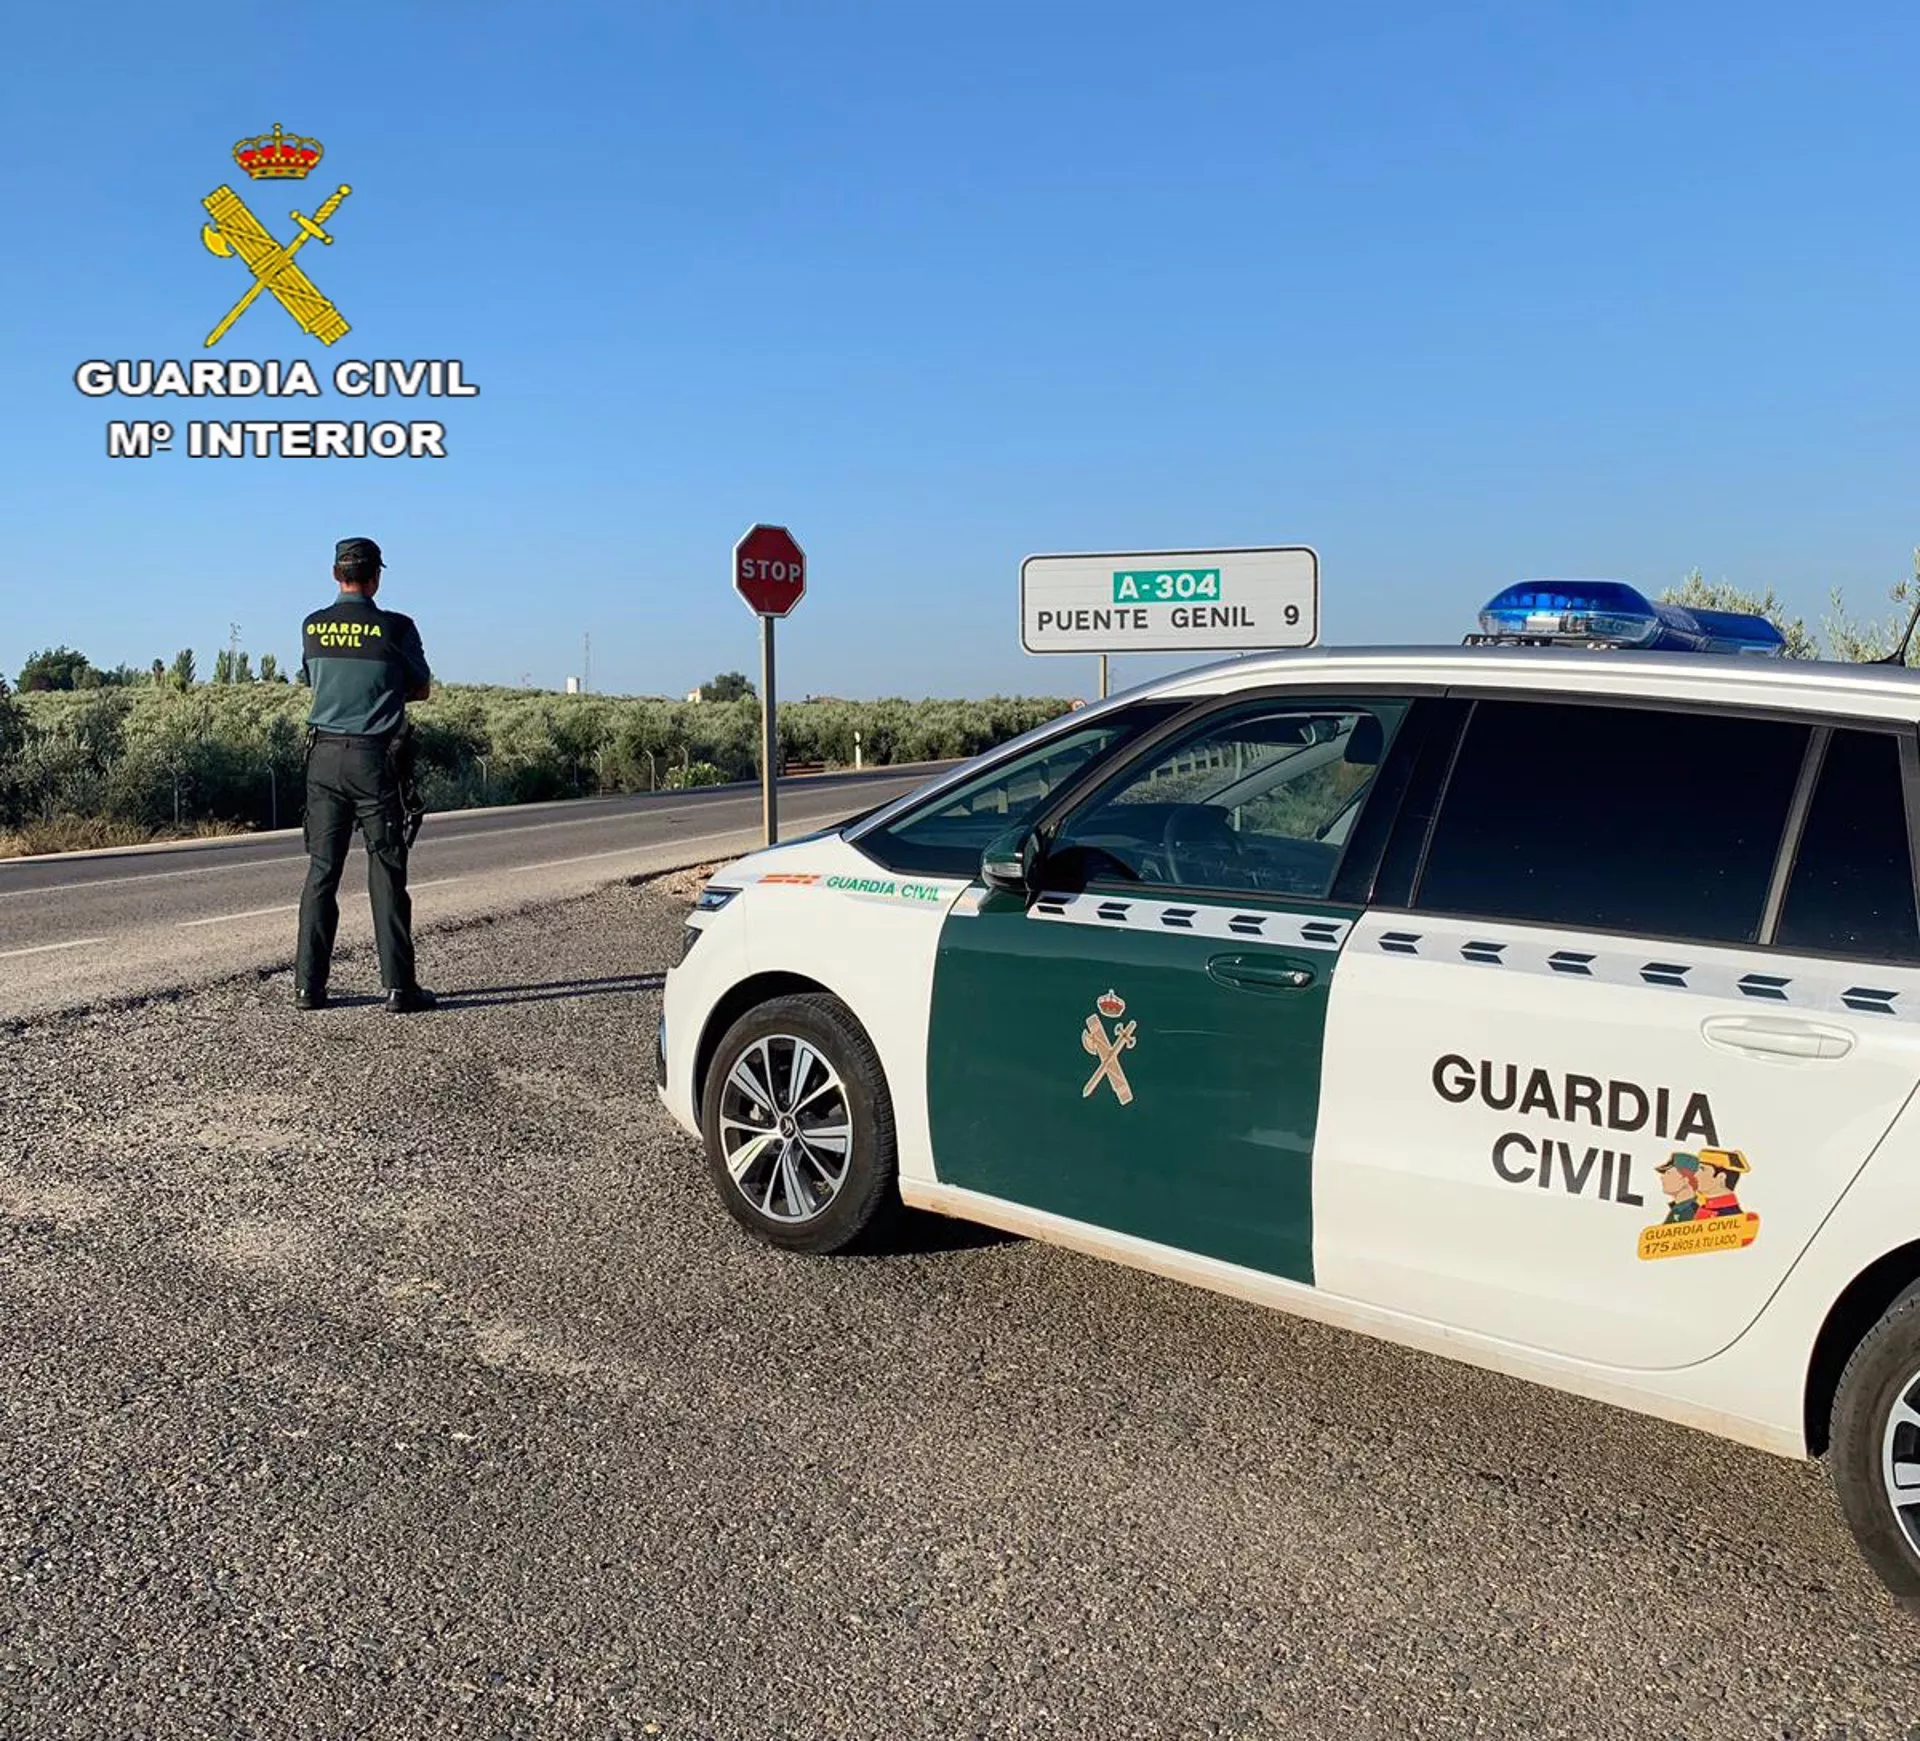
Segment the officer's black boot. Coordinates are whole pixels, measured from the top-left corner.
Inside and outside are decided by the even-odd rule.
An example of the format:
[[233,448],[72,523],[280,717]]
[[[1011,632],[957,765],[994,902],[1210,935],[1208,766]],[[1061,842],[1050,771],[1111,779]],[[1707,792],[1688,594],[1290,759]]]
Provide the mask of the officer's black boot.
[[315,986],[298,985],[295,992],[296,1007],[302,1010],[313,1010],[327,1007],[330,1001],[325,985]]
[[399,1014],[419,1012],[436,1008],[438,1001],[434,993],[415,985],[389,989],[386,1000],[386,1008],[391,1013]]

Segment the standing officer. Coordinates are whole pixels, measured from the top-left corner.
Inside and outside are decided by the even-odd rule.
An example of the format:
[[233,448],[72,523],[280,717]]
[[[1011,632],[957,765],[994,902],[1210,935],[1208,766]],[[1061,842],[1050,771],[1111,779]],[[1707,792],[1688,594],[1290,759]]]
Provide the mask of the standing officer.
[[432,678],[413,619],[374,605],[384,563],[379,547],[371,539],[349,538],[337,543],[333,574],[340,593],[331,606],[307,616],[302,627],[303,675],[313,694],[308,733],[305,839],[311,862],[300,906],[295,1002],[302,1009],[323,1008],[338,918],[337,892],[356,824],[366,836],[370,901],[387,1008],[401,1014],[433,1007],[436,999],[417,984],[407,876],[408,843],[401,762],[407,746],[406,703],[428,699]]

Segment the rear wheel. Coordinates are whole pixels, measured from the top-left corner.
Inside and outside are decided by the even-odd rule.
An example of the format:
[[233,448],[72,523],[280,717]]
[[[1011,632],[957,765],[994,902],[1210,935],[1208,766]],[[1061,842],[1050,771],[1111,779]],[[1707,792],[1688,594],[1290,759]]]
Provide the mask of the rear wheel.
[[1920,1612],[1920,1286],[1901,1295],[1856,1348],[1840,1380],[1834,1406],[1829,1462],[1838,1497],[1863,1553],[1881,1579],[1909,1607]]
[[703,1095],[702,1118],[710,1173],[731,1215],[776,1247],[822,1254],[842,1251],[883,1230],[897,1207],[897,1157],[891,1105],[879,1059],[868,1037],[844,1005],[823,993],[776,997],[739,1018],[723,1037],[710,1065]]

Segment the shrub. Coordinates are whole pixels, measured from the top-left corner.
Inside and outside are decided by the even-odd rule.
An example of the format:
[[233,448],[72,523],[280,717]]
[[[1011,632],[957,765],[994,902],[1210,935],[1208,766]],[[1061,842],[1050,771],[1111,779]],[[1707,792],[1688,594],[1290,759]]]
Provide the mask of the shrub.
[[[205,824],[247,828],[293,825],[300,816],[304,720],[311,697],[298,686],[274,683],[202,685],[150,684],[0,697],[0,828],[70,816],[156,832]],[[657,698],[568,695],[480,686],[448,686],[410,711],[419,735],[422,786],[430,809],[750,781],[759,774],[760,709],[752,697],[691,703]],[[776,723],[783,760],[851,766],[856,732],[865,765],[971,756],[1067,710],[1064,699],[908,700],[826,701],[783,703]]]

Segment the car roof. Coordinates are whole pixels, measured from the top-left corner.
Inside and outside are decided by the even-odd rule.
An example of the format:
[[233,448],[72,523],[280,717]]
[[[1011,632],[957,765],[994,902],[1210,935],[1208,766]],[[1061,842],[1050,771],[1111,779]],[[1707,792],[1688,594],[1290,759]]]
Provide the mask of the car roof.
[[[1920,671],[1902,666],[1739,655],[1502,645],[1415,645],[1308,648],[1233,656],[1131,686],[1031,728],[990,752],[998,756],[1054,737],[1140,702],[1161,699],[1194,700],[1282,684],[1456,686],[1469,690],[1510,689],[1518,692],[1633,697],[1913,722],[1920,717]],[[875,809],[846,831],[849,840],[884,827],[903,812],[973,777],[972,760]]]
[[1162,678],[1129,691],[1130,696],[1206,696],[1294,681],[1435,684],[1655,698],[1755,707],[1840,713],[1912,720],[1920,716],[1920,672],[1903,666],[1737,655],[1501,645],[1468,646],[1319,647],[1239,656]]

